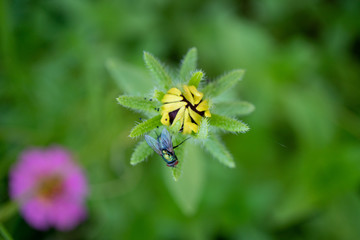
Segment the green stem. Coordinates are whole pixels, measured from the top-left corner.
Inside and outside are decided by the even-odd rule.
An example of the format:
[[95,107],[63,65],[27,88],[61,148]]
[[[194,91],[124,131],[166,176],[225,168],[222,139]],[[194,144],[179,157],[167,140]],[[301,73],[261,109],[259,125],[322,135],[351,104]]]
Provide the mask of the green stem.
[[0,224],[2,223],[12,216],[17,212],[18,208],[17,203],[12,201],[9,202],[5,204],[6,205],[0,207]]
[[0,224],[0,237],[1,235],[2,239],[7,240],[13,240],[13,239],[6,229],[3,225],[4,224]]

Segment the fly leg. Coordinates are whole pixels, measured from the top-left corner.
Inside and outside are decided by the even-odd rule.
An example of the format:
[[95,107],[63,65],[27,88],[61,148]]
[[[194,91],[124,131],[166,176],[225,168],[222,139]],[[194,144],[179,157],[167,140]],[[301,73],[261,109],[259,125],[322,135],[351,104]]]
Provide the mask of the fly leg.
[[174,149],[178,147],[182,144],[187,140],[191,138],[190,136],[189,138],[188,138],[184,140],[179,144],[172,148],[174,148]]

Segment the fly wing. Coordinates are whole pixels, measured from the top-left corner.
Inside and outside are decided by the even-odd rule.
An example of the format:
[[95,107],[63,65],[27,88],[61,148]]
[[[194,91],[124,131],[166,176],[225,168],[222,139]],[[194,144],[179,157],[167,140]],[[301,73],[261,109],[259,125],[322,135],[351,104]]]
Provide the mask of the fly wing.
[[170,152],[174,152],[173,149],[172,141],[171,138],[170,134],[166,128],[164,128],[161,134],[161,144],[160,142],[162,149],[165,149],[169,151]]
[[147,143],[155,152],[161,156],[162,156],[162,151],[161,153],[160,145],[158,141],[152,137],[148,135],[145,135],[145,139]]

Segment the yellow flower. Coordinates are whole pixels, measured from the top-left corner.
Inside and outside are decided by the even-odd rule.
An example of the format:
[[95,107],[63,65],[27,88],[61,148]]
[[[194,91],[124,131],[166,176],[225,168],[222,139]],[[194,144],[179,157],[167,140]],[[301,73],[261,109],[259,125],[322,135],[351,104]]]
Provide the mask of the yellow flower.
[[209,104],[207,100],[203,100],[203,93],[199,92],[195,86],[191,86],[183,85],[183,89],[182,93],[178,88],[171,88],[164,96],[161,101],[164,103],[161,109],[162,116],[161,121],[162,124],[168,126],[173,125],[179,121],[180,121],[183,134],[190,134],[193,132],[197,133],[198,131],[199,125],[203,117],[211,117],[211,114],[209,110]]

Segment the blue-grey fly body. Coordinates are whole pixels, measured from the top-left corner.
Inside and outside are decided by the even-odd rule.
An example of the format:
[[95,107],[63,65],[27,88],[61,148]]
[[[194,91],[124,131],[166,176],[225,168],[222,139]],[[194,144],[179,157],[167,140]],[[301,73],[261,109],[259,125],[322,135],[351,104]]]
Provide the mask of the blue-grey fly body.
[[165,127],[162,131],[161,135],[156,138],[158,139],[155,139],[149,135],[145,135],[145,139],[148,145],[159,155],[160,155],[169,167],[174,167],[178,164],[178,160],[176,155],[174,149],[182,144],[184,141],[178,145],[174,147],[173,148],[172,140],[170,134],[166,128]]

